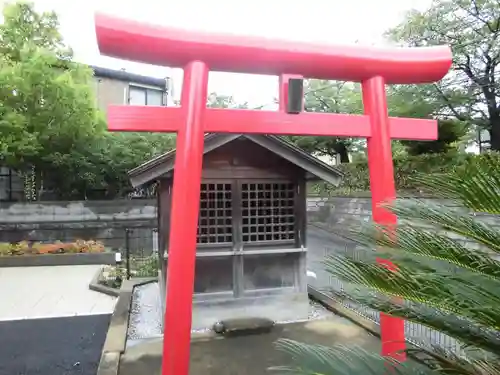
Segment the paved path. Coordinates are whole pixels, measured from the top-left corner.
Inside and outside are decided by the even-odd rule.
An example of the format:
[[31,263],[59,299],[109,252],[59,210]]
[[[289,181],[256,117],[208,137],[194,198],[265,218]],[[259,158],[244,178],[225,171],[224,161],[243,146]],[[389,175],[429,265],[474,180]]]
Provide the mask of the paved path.
[[51,267],[30,267],[0,268],[0,375],[95,375],[109,323],[116,299],[88,289],[88,285],[101,266],[53,266]]
[[[380,351],[380,343],[379,339],[369,334],[363,329],[346,319],[336,316],[331,318],[276,326],[270,333],[265,334],[246,335],[219,340],[198,341],[191,344],[190,375],[257,375],[274,374],[267,369],[271,366],[291,365],[290,358],[277,350],[275,344],[278,339],[286,338],[310,344],[317,344],[329,346],[337,344],[355,344],[375,352]],[[160,374],[162,351],[162,339],[152,339],[130,347],[120,359],[120,375],[155,375]],[[354,364],[351,372],[343,372],[355,375],[364,375],[367,371],[366,367],[360,365],[357,369]]]
[[96,315],[42,319],[34,319],[0,322],[1,349],[0,354],[0,375],[95,375],[101,354],[101,349],[107,332],[110,315]]
[[[34,267],[0,268],[0,293],[1,297],[0,310],[0,321],[70,316],[80,316],[106,314],[110,314],[114,308],[115,298],[89,290],[88,285],[100,266],[54,266],[50,267]],[[330,281],[320,262],[328,252],[340,251],[353,246],[346,241],[321,229],[309,225],[308,232],[308,269],[314,271],[317,276],[316,280],[308,280],[311,284],[319,286],[327,286]]]
[[89,265],[85,266],[65,266],[0,268],[0,321],[11,320],[57,317],[94,315],[99,314],[111,314],[114,308],[115,298],[89,290],[88,285],[97,271],[101,266]]
[[[0,268],[0,335],[2,342],[0,353],[0,375],[95,375],[110,318],[115,302],[114,298],[89,290],[88,285],[100,266],[61,266],[55,267]],[[319,263],[329,251],[341,251],[350,245],[341,239],[320,229],[310,226],[308,237],[308,268],[317,273],[317,279],[310,281],[320,286],[328,286],[329,279]]]
[[308,283],[313,286],[319,288],[330,286],[330,276],[324,271],[324,267],[321,263],[324,259],[326,255],[336,252],[344,252],[348,250],[354,249],[355,245],[351,242],[317,227],[309,225],[307,229],[307,246],[308,250],[307,259],[307,264],[308,270],[314,272],[317,278],[308,277]]

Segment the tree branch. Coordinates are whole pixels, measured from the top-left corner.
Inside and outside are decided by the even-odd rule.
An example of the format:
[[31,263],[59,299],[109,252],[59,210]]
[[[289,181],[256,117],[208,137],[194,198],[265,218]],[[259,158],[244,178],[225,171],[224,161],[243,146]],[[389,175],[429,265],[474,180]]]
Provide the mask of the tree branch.
[[458,120],[462,121],[466,121],[467,119],[466,117],[461,114],[456,110],[452,104],[452,103],[442,90],[441,90],[437,84],[432,84],[441,96],[452,113],[456,116]]
[[[468,13],[468,14],[485,24],[491,33],[494,33],[494,29],[493,29],[488,21],[483,19],[480,15],[481,14],[481,10],[479,9],[479,5],[477,4],[477,0],[472,0],[472,4],[474,8],[475,13],[471,11],[468,7],[461,7],[459,3],[460,8]],[[483,36],[485,35],[480,34],[477,30],[473,30],[479,34],[479,35]]]

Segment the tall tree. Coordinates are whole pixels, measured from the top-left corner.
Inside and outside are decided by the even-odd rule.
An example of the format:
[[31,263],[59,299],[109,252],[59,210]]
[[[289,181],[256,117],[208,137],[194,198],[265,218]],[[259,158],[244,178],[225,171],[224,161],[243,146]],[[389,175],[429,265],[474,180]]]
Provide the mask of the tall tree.
[[498,66],[500,62],[500,45],[499,41],[500,25],[500,4],[498,0],[434,0],[430,8],[422,12],[414,10],[408,13],[405,21],[395,28],[389,30],[387,34],[392,40],[404,45],[415,46],[450,45],[453,51],[453,70],[438,84],[413,87],[413,91],[420,93],[419,97],[425,98],[426,104],[436,107],[436,114],[446,117],[454,117],[461,121],[490,130],[492,150],[500,150],[500,120]]
[[[344,82],[311,80],[307,82],[305,107],[307,111],[318,112],[359,114],[363,113],[362,95],[360,85],[358,84]],[[439,113],[439,103],[429,99],[423,88],[409,85],[387,86],[389,115],[399,117],[422,118],[441,117]],[[312,153],[331,156],[339,155],[342,163],[349,163],[349,154],[362,153],[366,147],[364,139],[348,138],[343,139],[332,137],[310,137],[294,136],[288,138],[300,147]],[[404,145],[403,150],[407,149],[410,154],[438,153],[447,151],[453,143],[458,141],[464,134],[466,129],[462,121],[442,120],[439,124],[439,139],[431,142],[393,141],[394,146]]]
[[73,62],[71,50],[64,46],[58,27],[57,16],[53,13],[37,13],[31,3],[20,2],[5,5],[3,12],[4,19],[0,27],[0,163],[11,168],[22,170],[34,167],[37,172],[47,171],[77,150],[93,142],[96,135],[102,131],[104,123],[98,120],[94,97],[90,84],[92,73],[89,68]]
[[[322,80],[310,80],[305,82],[305,110],[311,112],[343,113],[356,114],[362,113],[362,98],[359,85],[354,83]],[[351,138],[317,137],[289,136],[288,139],[308,152],[333,157],[339,154],[341,163],[349,163],[349,151],[356,151],[363,148],[363,141]]]
[[395,85],[387,87],[388,97],[388,105],[389,115],[397,117],[418,118],[438,118],[438,139],[434,141],[398,141],[405,146],[409,154],[414,155],[446,152],[459,142],[466,134],[469,129],[469,124],[448,115],[442,114],[442,102],[438,100],[432,95],[433,89],[432,85],[425,85],[421,86],[413,85]]
[[233,96],[221,95],[213,92],[208,95],[207,102],[207,107],[214,108],[230,108],[237,109],[237,108],[241,109],[248,108],[248,103],[244,102],[245,103],[237,103]]

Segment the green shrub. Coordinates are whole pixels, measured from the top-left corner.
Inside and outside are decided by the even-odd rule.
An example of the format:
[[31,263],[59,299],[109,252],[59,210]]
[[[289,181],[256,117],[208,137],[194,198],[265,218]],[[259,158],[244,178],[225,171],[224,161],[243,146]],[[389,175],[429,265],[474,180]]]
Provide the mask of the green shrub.
[[118,266],[113,266],[105,267],[101,276],[99,283],[106,286],[117,289],[120,289],[122,282],[127,279],[126,271],[125,267],[116,265]]
[[[500,153],[494,152],[478,155],[453,152],[442,154],[428,154],[394,159],[394,174],[396,187],[397,191],[404,194],[406,192],[411,193],[420,192],[420,188],[413,179],[418,173],[433,174],[440,174],[464,167],[471,163],[476,163],[487,157],[495,159],[500,168]],[[335,196],[358,195],[368,195],[370,190],[368,166],[366,162],[342,164],[336,167],[345,174],[342,183],[337,187],[324,183],[316,183],[309,186],[309,193],[315,195],[330,195]]]
[[146,258],[136,259],[131,259],[131,268],[133,269],[132,274],[133,272],[134,277],[154,277],[158,276],[159,262],[158,255],[154,254]]

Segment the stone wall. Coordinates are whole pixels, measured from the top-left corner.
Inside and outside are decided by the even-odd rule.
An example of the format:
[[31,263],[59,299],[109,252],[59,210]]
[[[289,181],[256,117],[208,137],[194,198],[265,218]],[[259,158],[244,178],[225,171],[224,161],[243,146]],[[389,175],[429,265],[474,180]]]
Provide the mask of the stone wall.
[[[329,231],[341,234],[344,230],[351,230],[361,226],[362,223],[371,221],[371,198],[334,197],[326,198],[311,198],[308,199],[308,222]],[[500,218],[495,215],[490,215],[479,213],[474,213],[475,217],[493,227],[496,227],[500,232]],[[423,199],[421,200],[446,206],[458,212],[463,212],[463,209],[459,207],[454,203],[450,201],[434,199]],[[452,238],[461,238],[454,234],[448,233]],[[463,240],[467,242],[467,246],[471,247],[473,245],[468,241]],[[477,247],[476,243],[473,247]]]
[[[15,242],[23,240],[46,242],[59,240],[64,241],[71,241],[77,239],[94,239],[103,241],[106,246],[117,249],[124,249],[126,240],[126,229],[129,229],[129,238],[130,248],[135,252],[150,252],[157,247],[156,236],[156,200],[131,200],[97,201],[49,202],[25,203],[0,203],[0,242]],[[331,231],[338,232],[359,226],[361,222],[371,221],[371,198],[332,197],[328,198],[309,197],[307,203],[308,219],[310,223]],[[496,217],[480,215],[493,225],[500,226],[500,220]]]
[[136,253],[150,252],[155,248],[156,212],[156,202],[152,200],[118,200],[114,201],[82,201],[60,202],[12,203],[0,203],[0,242],[16,242],[24,240],[36,242],[71,241],[78,239],[93,239],[103,241],[107,247],[115,249],[124,249],[126,242],[126,230],[128,229],[128,240],[132,251]]
[[[367,222],[371,221],[372,210],[371,205],[371,198],[336,197],[324,198],[311,198],[308,199],[308,221],[320,225],[325,228],[333,230],[351,229],[357,227],[363,222]],[[448,207],[460,210],[455,204],[449,201],[434,199],[421,199],[431,203],[442,204]]]
[[368,222],[371,218],[371,198],[365,198],[334,197],[326,198],[311,198],[308,199],[307,205],[308,221],[322,226],[335,231],[344,228],[351,228],[359,225],[361,221]]
[[[135,252],[150,251],[155,248],[156,210],[156,200],[138,200],[90,201],[65,201],[54,202],[50,201],[29,203],[0,203],[0,242],[18,242],[24,240],[35,242],[72,241],[79,239],[93,239],[103,241],[107,247],[117,249],[124,249],[126,244],[126,229],[129,229],[129,240],[130,248]],[[308,198],[308,215],[310,221],[336,231],[343,226],[356,224],[361,217],[367,220],[371,214],[369,199],[323,198]]]

